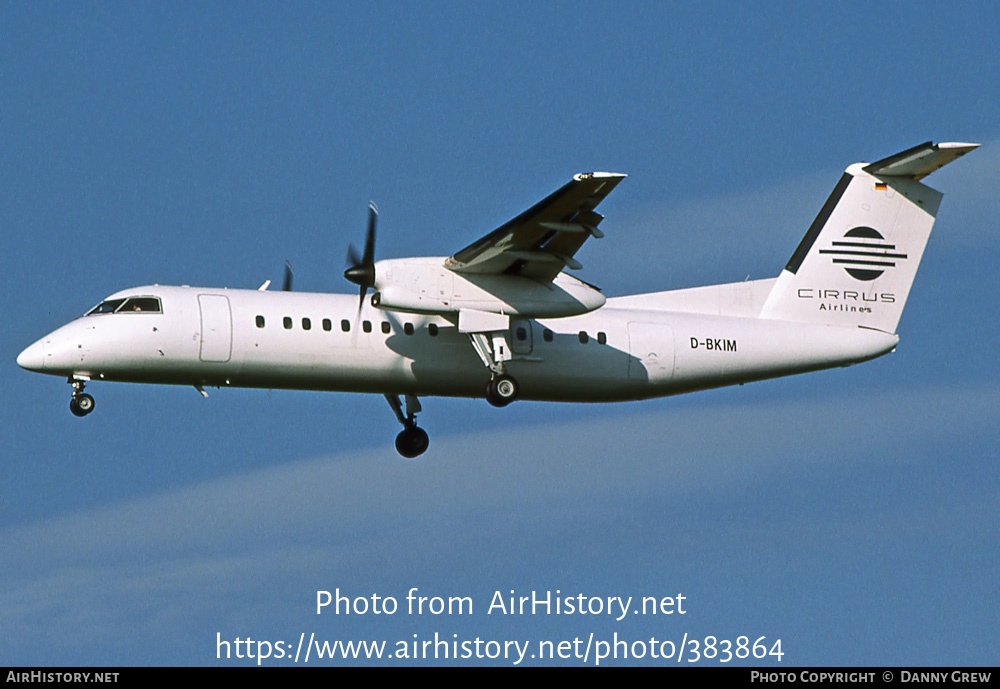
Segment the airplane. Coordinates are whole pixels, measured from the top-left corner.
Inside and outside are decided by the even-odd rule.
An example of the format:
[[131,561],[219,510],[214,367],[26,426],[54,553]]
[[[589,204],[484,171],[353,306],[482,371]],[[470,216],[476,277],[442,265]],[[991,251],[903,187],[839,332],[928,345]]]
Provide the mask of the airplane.
[[426,452],[430,438],[415,420],[425,396],[479,397],[500,408],[518,399],[560,402],[603,402],[647,399],[861,363],[893,352],[899,340],[896,329],[943,196],[920,180],[975,148],[979,144],[927,142],[878,161],[849,165],[780,274],[774,278],[608,298],[598,288],[565,272],[582,268],[575,255],[589,238],[603,238],[597,207],[626,175],[603,172],[579,174],[543,200],[450,257],[374,259],[377,208],[371,204],[363,253],[349,247],[345,278],[359,286],[359,295],[294,292],[288,263],[282,291],[269,291],[270,280],[253,290],[150,285],[116,292],[79,317],[21,351],[16,363],[27,370],[65,377],[72,387],[71,413],[82,418],[95,410],[94,398],[83,390],[92,381],[190,385],[207,398],[206,386],[375,393],[384,395],[402,428],[394,445],[401,456],[412,459]]

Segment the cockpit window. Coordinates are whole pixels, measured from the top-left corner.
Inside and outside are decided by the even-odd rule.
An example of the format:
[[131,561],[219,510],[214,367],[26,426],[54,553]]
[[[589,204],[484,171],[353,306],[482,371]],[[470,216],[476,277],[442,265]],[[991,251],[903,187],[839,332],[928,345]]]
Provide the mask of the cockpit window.
[[95,307],[85,315],[87,316],[99,314],[120,313],[132,313],[136,312],[149,313],[162,313],[160,298],[145,296],[119,299],[107,300]]
[[159,299],[154,297],[133,297],[127,299],[123,305],[118,309],[117,313],[128,312],[162,313],[162,311]]
[[108,300],[103,302],[89,311],[86,315],[90,315],[112,313],[120,306],[122,305],[125,300],[123,299],[117,299],[115,300]]

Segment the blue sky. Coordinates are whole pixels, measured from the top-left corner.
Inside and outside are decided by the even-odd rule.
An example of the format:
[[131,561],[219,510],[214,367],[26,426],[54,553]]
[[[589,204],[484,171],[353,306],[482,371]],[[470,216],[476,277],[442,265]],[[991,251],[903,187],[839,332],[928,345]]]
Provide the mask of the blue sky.
[[[994,664],[997,608],[1000,388],[995,354],[1000,160],[997,9],[993,5],[665,3],[576,3],[160,4],[0,4],[0,225],[4,242],[4,327],[0,332],[4,427],[0,463],[0,658],[13,664],[215,664],[215,636],[278,640],[448,636],[493,639],[649,638],[764,636],[783,639],[784,664]],[[229,390],[202,399],[193,389],[93,384],[98,410],[84,421],[70,416],[65,382],[24,372],[13,363],[19,350],[121,287],[153,283],[255,287],[293,262],[297,290],[349,292],[341,276],[347,242],[361,242],[369,198],[381,207],[377,256],[448,255],[491,230],[583,170],[611,170],[630,174],[602,206],[606,238],[581,250],[582,276],[612,296],[777,275],[847,164],[888,155],[929,139],[982,142],[984,147],[927,180],[946,195],[901,325],[898,352],[862,366],[640,404],[578,406],[522,403],[497,411],[481,400],[426,399],[420,423],[431,433],[431,449],[418,463],[399,460],[391,446],[399,426],[380,396]],[[505,617],[484,614],[494,590],[610,596],[687,596],[685,618]],[[314,615],[316,589],[403,597],[413,585],[429,596],[471,595],[476,614],[449,618]]]

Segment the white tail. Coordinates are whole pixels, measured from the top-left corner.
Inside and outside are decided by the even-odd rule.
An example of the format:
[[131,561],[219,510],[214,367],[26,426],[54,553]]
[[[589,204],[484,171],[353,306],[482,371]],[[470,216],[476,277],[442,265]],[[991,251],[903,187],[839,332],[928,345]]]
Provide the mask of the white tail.
[[978,146],[974,144],[943,143],[938,145],[929,142],[871,164],[856,163],[848,168],[772,288],[761,311],[761,318],[841,325],[857,325],[894,333],[898,323],[936,216],[942,194],[921,183],[920,179]]

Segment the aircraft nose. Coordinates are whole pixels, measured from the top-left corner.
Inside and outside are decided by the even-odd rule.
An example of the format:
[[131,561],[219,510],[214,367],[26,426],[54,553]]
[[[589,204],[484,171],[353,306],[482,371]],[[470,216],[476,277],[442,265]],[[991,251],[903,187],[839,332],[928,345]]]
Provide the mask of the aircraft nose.
[[44,367],[45,354],[43,341],[38,341],[28,347],[19,354],[16,361],[19,366],[30,371],[41,371]]

